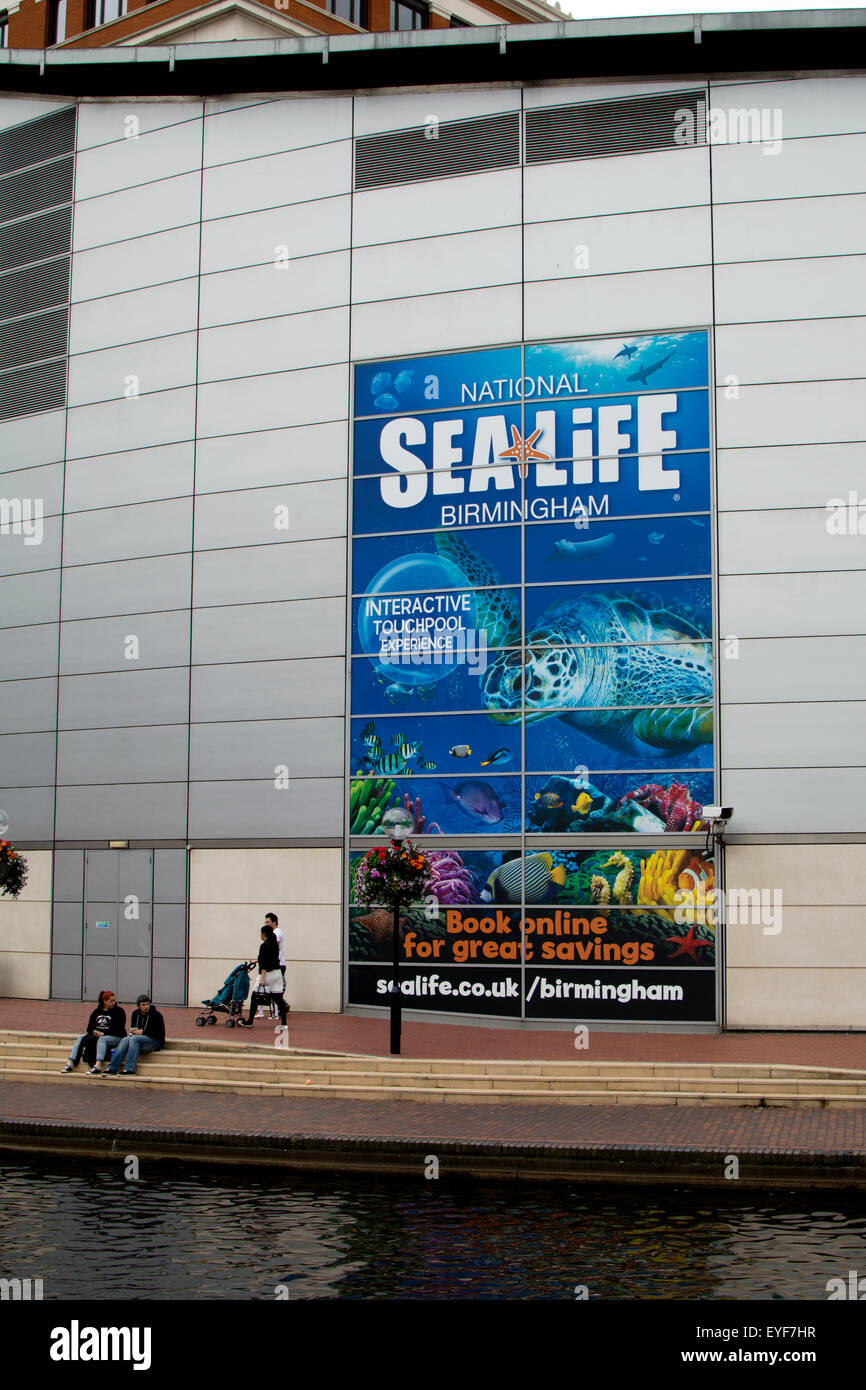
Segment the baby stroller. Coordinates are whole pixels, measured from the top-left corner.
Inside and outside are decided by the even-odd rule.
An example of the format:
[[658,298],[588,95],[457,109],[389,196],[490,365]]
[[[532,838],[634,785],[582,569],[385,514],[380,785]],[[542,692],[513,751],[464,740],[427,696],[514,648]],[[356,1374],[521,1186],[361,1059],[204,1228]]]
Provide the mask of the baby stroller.
[[204,1008],[195,1020],[196,1026],[215,1025],[217,1021],[216,1013],[226,1013],[225,1026],[234,1029],[248,995],[250,983],[249,976],[256,962],[239,963],[230,973],[213,999],[202,1001]]

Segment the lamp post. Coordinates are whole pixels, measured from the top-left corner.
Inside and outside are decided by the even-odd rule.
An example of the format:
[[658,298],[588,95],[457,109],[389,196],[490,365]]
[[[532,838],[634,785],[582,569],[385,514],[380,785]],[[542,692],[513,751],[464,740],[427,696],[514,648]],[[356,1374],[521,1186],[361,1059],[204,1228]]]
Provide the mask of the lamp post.
[[[400,950],[400,916],[401,904],[396,898],[393,904],[393,947],[390,1007],[390,1054],[400,1056],[401,1046],[401,996],[399,978]],[[382,822],[382,830],[386,835],[390,835],[392,844],[399,847],[400,843],[411,835],[413,828],[413,818],[404,808],[397,806],[386,812]]]

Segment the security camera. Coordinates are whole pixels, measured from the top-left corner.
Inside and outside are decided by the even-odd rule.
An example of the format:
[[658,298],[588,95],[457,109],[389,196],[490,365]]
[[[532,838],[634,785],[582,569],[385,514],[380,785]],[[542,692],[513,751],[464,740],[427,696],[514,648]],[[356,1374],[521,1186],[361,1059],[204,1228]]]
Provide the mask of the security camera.
[[716,805],[707,805],[702,807],[702,818],[706,820],[728,822],[732,817],[734,808]]

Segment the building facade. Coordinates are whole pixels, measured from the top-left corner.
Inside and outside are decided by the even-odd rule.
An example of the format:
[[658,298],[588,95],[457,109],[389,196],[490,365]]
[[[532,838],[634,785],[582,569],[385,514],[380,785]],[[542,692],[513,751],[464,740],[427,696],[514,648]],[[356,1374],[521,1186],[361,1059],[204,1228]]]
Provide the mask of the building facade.
[[[654,39],[692,45],[684,62],[629,72],[626,51],[652,49],[639,21],[526,34],[551,79],[496,77],[499,34],[386,39],[380,51],[403,65],[370,92],[368,40],[345,40],[335,86],[277,91],[254,55],[208,98],[149,91],[132,55],[110,54],[110,90],[83,92],[80,71],[56,61],[47,97],[21,55],[12,54],[0,107],[0,808],[32,871],[21,901],[0,900],[0,993],[40,998],[90,999],[100,987],[196,1004],[256,948],[262,912],[276,910],[286,931],[292,1007],[315,1010],[383,1008],[391,941],[387,915],[353,902],[359,856],[382,838],[385,812],[404,807],[435,869],[428,895],[404,920],[405,1006],[436,1017],[665,1028],[862,1028],[866,1022],[866,866],[863,595],[866,306],[866,86],[842,61],[851,27],[821,15],[791,68],[774,69],[744,19],[736,61],[679,21],[655,21]],[[707,805],[734,808],[723,842],[711,832]],[[569,38],[582,45],[579,77],[557,67]],[[447,86],[455,53],[478,77]]]

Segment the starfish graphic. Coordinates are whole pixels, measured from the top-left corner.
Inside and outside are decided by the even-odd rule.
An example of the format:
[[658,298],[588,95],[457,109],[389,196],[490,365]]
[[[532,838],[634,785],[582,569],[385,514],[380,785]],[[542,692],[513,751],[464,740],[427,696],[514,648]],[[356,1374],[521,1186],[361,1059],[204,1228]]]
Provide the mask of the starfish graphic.
[[521,477],[526,478],[528,470],[528,464],[530,460],[549,461],[552,456],[542,451],[536,450],[533,446],[542,432],[542,427],[537,428],[525,441],[516,426],[512,423],[513,444],[505,451],[501,452],[498,456],[518,463]]
[[678,949],[671,953],[669,959],[673,959],[680,955],[687,955],[698,965],[697,948],[704,946],[713,946],[713,942],[695,937],[696,924],[693,923],[689,928],[686,937],[669,937],[664,940],[677,944]]

